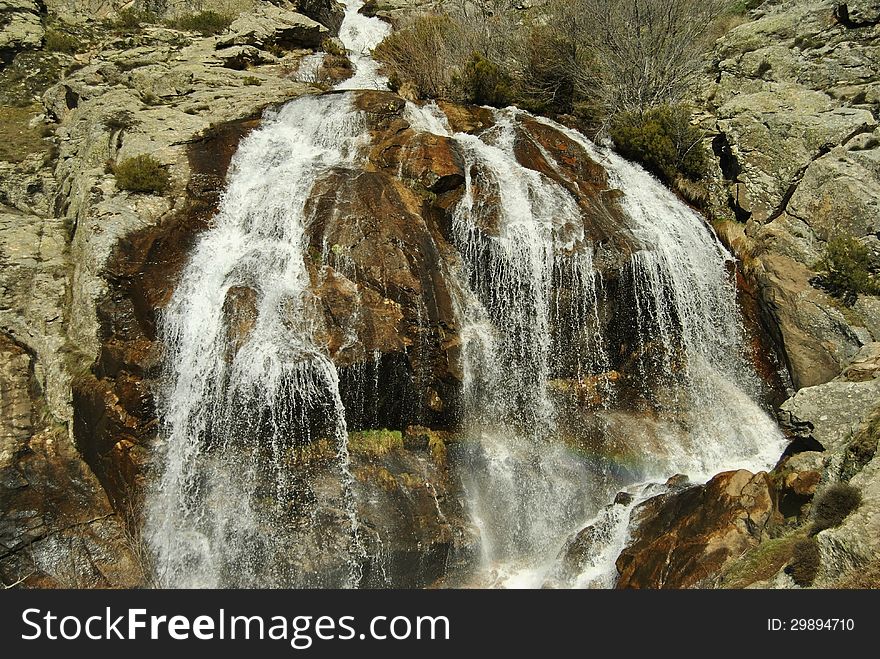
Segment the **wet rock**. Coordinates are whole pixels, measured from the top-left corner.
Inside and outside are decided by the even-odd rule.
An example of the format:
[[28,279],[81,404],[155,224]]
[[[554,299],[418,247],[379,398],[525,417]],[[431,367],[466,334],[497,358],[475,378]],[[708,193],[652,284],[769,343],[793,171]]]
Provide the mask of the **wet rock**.
[[[424,427],[408,428],[401,445],[376,444],[376,448],[354,442],[350,446],[359,517],[370,557],[366,564],[363,585],[373,587],[425,587],[446,576],[448,572],[464,575],[474,566],[477,556],[478,536],[462,506],[463,496],[457,481],[447,473],[446,462],[436,460],[436,453],[430,446],[442,433]],[[416,436],[424,438],[425,442],[412,440]]]
[[132,550],[130,538],[121,521],[114,513],[101,486],[77,454],[63,429],[46,427],[42,419],[41,401],[33,397],[34,356],[0,332],[0,580],[3,586],[51,587],[136,587],[143,584],[143,572]]
[[402,116],[401,115],[406,102],[399,96],[390,92],[374,91],[361,91],[356,94],[355,99],[355,104],[357,108],[366,113],[374,121],[378,119],[387,120]]
[[634,500],[634,496],[630,493],[621,491],[617,493],[614,499],[613,503],[616,505],[627,506],[631,504]]
[[617,559],[619,575],[617,588],[688,588],[715,575],[729,562],[760,542],[774,522],[774,507],[770,481],[764,472],[755,474],[742,470],[719,474],[706,484],[654,497],[639,505],[633,513],[631,529],[633,540]]
[[370,160],[381,168],[399,172],[403,178],[415,181],[426,190],[439,194],[453,190],[463,185],[465,180],[463,161],[450,138],[405,130],[394,134],[389,139],[379,143],[371,151]]
[[233,286],[227,293],[223,307],[224,325],[226,329],[227,347],[227,361],[231,362],[238,350],[246,343],[251,332],[257,321],[257,294],[252,288],[240,286]]

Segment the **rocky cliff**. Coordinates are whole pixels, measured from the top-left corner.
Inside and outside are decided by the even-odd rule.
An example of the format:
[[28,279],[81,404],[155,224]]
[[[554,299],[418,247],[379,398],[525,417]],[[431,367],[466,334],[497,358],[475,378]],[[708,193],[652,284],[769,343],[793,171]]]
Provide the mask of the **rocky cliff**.
[[[758,328],[776,342],[797,393],[781,405],[778,419],[793,442],[770,475],[721,474],[707,485],[661,496],[636,511],[636,538],[619,559],[622,587],[794,587],[797,541],[818,544],[818,571],[809,581],[818,586],[877,583],[852,576],[862,572],[876,575],[878,524],[876,496],[876,416],[880,407],[877,364],[880,299],[867,294],[845,302],[825,292],[817,283],[819,264],[831,239],[851,235],[868,248],[874,270],[880,265],[877,217],[880,206],[880,76],[880,3],[819,1],[764,2],[717,43],[707,79],[697,102],[715,157],[715,229],[739,259],[745,286],[760,310]],[[814,505],[839,482],[849,482],[859,490],[862,503],[835,528],[816,530]],[[704,497],[722,509],[707,515]]]
[[[318,76],[298,76],[300,62],[338,32],[342,10],[333,0],[255,3],[216,37],[157,24],[120,26],[119,4],[108,0],[0,0],[0,94],[4,99],[0,175],[0,573],[4,586],[148,586],[150,562],[138,533],[140,498],[157,437],[154,390],[163,348],[157,340],[157,320],[196,237],[211,224],[238,141],[258,125],[262,112],[297,96],[324,91]],[[699,105],[716,159],[712,185],[716,231],[739,259],[744,305],[752,311],[754,337],[776,347],[794,395],[780,407],[780,421],[793,443],[771,473],[727,472],[698,487],[676,481],[633,511],[633,540],[617,560],[621,587],[791,587],[795,545],[809,536],[820,549],[816,586],[838,585],[876,561],[878,530],[877,415],[880,374],[880,300],[865,294],[846,304],[815,285],[818,264],[829,240],[842,231],[861,240],[880,262],[877,217],[880,195],[879,4],[804,0],[763,4],[718,43]],[[460,486],[448,473],[459,449],[453,432],[462,384],[459,334],[449,282],[441,274],[452,257],[449,222],[468,172],[449,140],[411,130],[399,96],[377,92],[358,95],[359,108],[369,117],[371,144],[367,170],[354,176],[344,170],[321,182],[312,197],[311,274],[324,321],[320,330],[340,371],[347,408],[376,411],[352,418],[352,472],[368,539],[385,559],[366,566],[364,585],[426,586],[444,578],[443,566],[475,561],[476,532],[462,510]],[[593,222],[587,234],[619,256],[635,250],[634,238],[620,231],[618,203],[602,168],[561,133],[525,119],[518,124],[518,161],[572,189]],[[812,534],[813,500],[841,480],[859,489],[862,503],[837,525]],[[121,190],[113,169],[141,154],[152,156],[169,176],[167,195]],[[223,309],[235,351],[256,322],[253,290],[231,289]],[[480,109],[442,106],[454,129],[471,134],[491,125],[491,115]],[[632,356],[623,312],[616,320],[623,347],[611,366],[622,397],[627,399],[627,365]],[[575,415],[591,411],[602,401],[594,390],[576,392]],[[599,264],[613,292],[620,257]],[[381,10],[390,21],[406,14],[408,3],[390,3]],[[294,459],[319,465],[325,458],[319,447]],[[378,393],[364,385],[381,377],[397,386]],[[171,18],[181,9],[171,1],[153,7]],[[48,32],[75,40],[76,46],[49,42]],[[563,367],[558,380],[561,392],[570,384]],[[402,428],[402,433],[374,433],[380,427]]]

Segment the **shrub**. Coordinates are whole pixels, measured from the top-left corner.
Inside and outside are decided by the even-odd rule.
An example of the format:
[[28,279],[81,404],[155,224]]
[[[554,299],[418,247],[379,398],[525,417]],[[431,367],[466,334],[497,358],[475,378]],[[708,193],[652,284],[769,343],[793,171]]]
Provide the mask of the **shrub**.
[[462,64],[467,55],[461,56],[456,48],[463,43],[460,32],[462,27],[449,16],[426,15],[418,17],[389,35],[374,51],[374,57],[385,65],[393,85],[412,84],[419,96],[426,98],[438,98],[449,97],[453,90],[453,75],[456,68]]
[[821,273],[815,280],[818,286],[834,296],[842,299],[846,305],[851,306],[856,302],[858,295],[880,295],[880,284],[871,272],[871,261],[868,249],[855,238],[848,236],[838,236],[828,241],[825,254],[816,267]]
[[127,159],[115,166],[114,171],[117,187],[122,190],[140,193],[155,193],[160,194],[166,192],[170,185],[170,178],[168,174],[158,161],[151,155],[144,154]]
[[785,570],[792,578],[797,585],[804,587],[808,587],[812,585],[817,575],[821,560],[821,556],[818,544],[814,538],[799,540],[794,546],[791,560]]
[[861,503],[862,498],[859,489],[846,483],[836,483],[824,491],[815,502],[813,512],[814,520],[810,532],[813,536],[823,530],[839,526],[847,516],[855,510]]
[[619,153],[627,158],[638,162],[669,185],[680,175],[692,180],[698,180],[704,177],[706,172],[706,156],[702,144],[702,133],[690,123],[690,114],[684,106],[664,105],[641,112],[623,112],[611,119],[610,134]]
[[158,17],[152,12],[137,9],[132,7],[119,11],[114,26],[118,30],[125,32],[139,32],[144,24],[155,23]]
[[44,46],[46,51],[70,54],[77,52],[79,44],[78,40],[71,36],[59,30],[50,28],[45,31]]
[[469,103],[499,107],[508,106],[512,101],[512,84],[510,78],[501,68],[498,64],[477,53],[473,53],[465,66],[461,76],[456,78],[456,82],[461,91],[462,98]]
[[168,22],[169,26],[179,30],[196,32],[204,36],[211,36],[219,34],[225,31],[232,24],[233,17],[230,15],[208,10],[192,14],[184,14],[176,17]]

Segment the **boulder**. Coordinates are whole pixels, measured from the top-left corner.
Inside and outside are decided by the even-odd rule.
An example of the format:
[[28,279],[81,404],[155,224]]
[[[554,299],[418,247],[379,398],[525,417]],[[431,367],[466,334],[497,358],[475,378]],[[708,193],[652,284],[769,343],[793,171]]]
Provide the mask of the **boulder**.
[[631,525],[631,541],[617,559],[618,588],[688,588],[710,579],[728,563],[759,543],[775,522],[771,483],[766,473],[755,474],[741,470],[719,474],[706,484],[653,497],[634,508]]
[[783,350],[787,367],[796,388],[812,386],[833,380],[861,348],[863,340],[850,325],[832,298],[812,286],[811,280],[814,275],[812,271],[794,259],[772,251],[768,251],[750,263],[749,275],[757,282],[760,303],[764,312],[778,332],[777,340]]
[[781,425],[794,436],[807,440],[813,440],[830,453],[840,453],[880,400],[880,379],[860,382],[835,381],[802,389],[780,407],[779,416]]
[[263,50],[273,46],[288,50],[300,48],[318,48],[326,37],[331,36],[328,28],[307,16],[272,5],[260,5],[255,11],[243,14],[230,25],[229,32],[217,40],[216,47],[220,49],[236,46],[253,46]]
[[41,5],[35,0],[0,0],[0,67],[10,61],[16,52],[23,50],[39,48],[43,41],[44,31],[41,20]]

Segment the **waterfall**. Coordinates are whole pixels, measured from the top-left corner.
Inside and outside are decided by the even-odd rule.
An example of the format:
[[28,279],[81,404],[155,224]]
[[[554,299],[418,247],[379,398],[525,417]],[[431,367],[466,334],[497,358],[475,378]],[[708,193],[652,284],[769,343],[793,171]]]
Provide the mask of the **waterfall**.
[[[536,119],[572,139],[609,172],[609,185],[623,191],[624,223],[637,244],[646,246],[633,254],[624,270],[643,353],[649,342],[659,342],[660,382],[647,373],[648,364],[640,362],[645,389],[667,388],[665,420],[651,424],[658,450],[644,454],[624,481],[573,455],[565,447],[550,392],[553,355],[577,349],[577,376],[607,372],[609,348],[595,312],[603,294],[601,276],[593,266],[593,248],[584,233],[580,210],[564,186],[519,163],[514,152],[516,119],[532,116],[515,109],[493,111],[494,126],[476,136],[452,132],[437,105],[409,105],[405,116],[414,129],[452,138],[465,160],[466,192],[454,215],[455,240],[463,258],[463,284],[471,293],[458,310],[463,322],[466,423],[470,453],[461,471],[472,515],[483,537],[485,585],[540,587],[551,571],[565,537],[592,523],[600,539],[592,565],[577,583],[613,586],[614,560],[623,547],[631,507],[659,491],[647,484],[682,472],[698,483],[725,469],[766,469],[779,457],[783,442],[777,426],[755,401],[761,388],[747,361],[735,289],[728,268],[732,259],[703,220],[644,170],[595,145],[576,132],[546,119]],[[646,419],[627,419],[609,410],[609,432],[645,433]],[[588,339],[574,346],[559,340],[552,328],[553,320],[578,328]],[[554,317],[554,294],[564,282],[578,302]],[[635,494],[630,506],[604,506],[619,487]]]
[[[300,98],[264,118],[263,127],[243,140],[233,160],[215,226],[200,239],[163,314],[161,330],[167,353],[158,404],[162,441],[159,478],[146,503],[146,539],[156,557],[156,575],[161,584],[177,587],[357,585],[362,555],[348,469],[346,420],[335,366],[315,339],[317,329],[306,259],[306,201],[317,179],[334,168],[355,167],[368,136],[366,125],[347,95]],[[367,52],[388,34],[388,25],[358,14],[362,0],[348,0],[340,37],[354,56],[356,74],[348,85],[379,85],[378,67]],[[336,482],[299,471],[294,451],[313,440],[328,437],[335,457]],[[318,583],[302,582],[292,565],[297,562],[293,546],[305,553],[342,554],[346,569],[326,569]],[[338,535],[317,533],[312,524],[317,514],[337,516]],[[320,503],[301,500],[303,490],[325,494]],[[313,435],[313,417],[327,418],[318,435]]]
[[[766,469],[778,457],[782,442],[778,429],[756,402],[759,385],[747,362],[728,254],[702,219],[640,168],[595,145],[575,131],[512,108],[491,111],[493,126],[477,134],[454,132],[438,105],[407,103],[403,116],[413,130],[448,137],[464,162],[464,191],[451,213],[451,240],[460,258],[445,266],[460,334],[463,407],[461,454],[453,465],[466,497],[466,507],[481,536],[482,558],[477,586],[538,587],[548,582],[568,537],[591,524],[600,538],[591,565],[575,581],[580,586],[613,586],[613,562],[626,541],[629,512],[672,474],[683,473],[698,482],[728,468]],[[219,213],[194,250],[160,322],[166,360],[157,397],[161,444],[146,508],[146,531],[160,583],[175,587],[358,586],[365,559],[348,456],[346,415],[375,420],[364,396],[344,407],[337,370],[323,341],[308,259],[309,196],[321,178],[339,170],[362,170],[370,140],[366,119],[348,93],[299,98],[265,117],[262,127],[243,140],[232,162]],[[556,178],[522,165],[516,154],[521,121],[536,121],[566,136],[607,169],[610,187],[619,189],[622,225],[635,248],[620,265],[618,299],[612,300],[599,263],[605,256],[587,231],[578,198]],[[348,0],[340,36],[352,55],[356,74],[337,89],[383,88],[386,81],[368,52],[388,34],[389,25],[361,15],[362,0]],[[636,370],[652,409],[630,409],[615,399],[613,357],[618,347],[599,311],[612,302],[631,320]],[[588,418],[606,443],[625,446],[630,460],[624,467],[576,442],[559,403],[559,390],[591,385],[598,402]],[[328,456],[321,470],[306,469],[298,456],[316,446]],[[370,386],[379,391],[379,352],[370,355]],[[628,505],[606,505],[621,488],[634,495]]]

